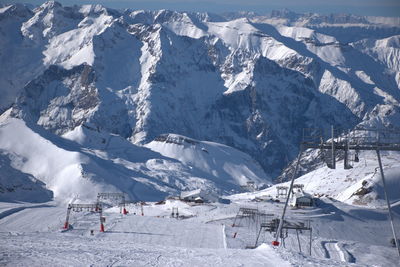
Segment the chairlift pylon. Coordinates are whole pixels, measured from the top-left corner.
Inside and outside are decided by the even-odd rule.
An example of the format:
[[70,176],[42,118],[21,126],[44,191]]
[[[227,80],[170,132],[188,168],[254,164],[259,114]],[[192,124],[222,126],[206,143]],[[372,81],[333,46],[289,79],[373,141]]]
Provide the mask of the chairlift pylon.
[[[400,151],[400,131],[394,131],[390,129],[370,129],[362,127],[357,127],[353,129],[353,133],[351,136],[349,130],[346,139],[336,138],[337,142],[335,142],[335,132],[333,126],[331,126],[331,140],[324,141],[319,135],[315,135],[307,136],[303,129],[303,139],[300,146],[300,153],[298,157],[295,170],[290,183],[290,188],[292,188],[297,171],[303,149],[307,149],[312,148],[321,150],[326,149],[332,153],[332,159],[335,158],[335,150],[344,150],[345,152],[349,150],[355,150],[354,162],[359,162],[359,151],[365,151],[374,150],[376,151],[386,201],[389,216],[389,220],[399,257],[400,257],[400,242],[397,242],[396,234],[391,207],[387,193],[382,163],[380,155],[380,151]],[[289,196],[288,194],[282,214],[280,223],[278,227],[277,232],[281,233],[282,229],[283,221],[288,203]],[[331,164],[336,164],[333,159]],[[366,158],[365,160],[365,165],[367,165]]]

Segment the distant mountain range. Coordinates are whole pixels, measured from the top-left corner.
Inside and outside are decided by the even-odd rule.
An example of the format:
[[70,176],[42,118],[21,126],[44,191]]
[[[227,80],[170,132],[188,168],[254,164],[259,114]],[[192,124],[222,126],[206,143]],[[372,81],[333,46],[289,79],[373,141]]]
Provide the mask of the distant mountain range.
[[[211,185],[229,192],[248,180],[269,183],[297,156],[303,128],[326,128],[331,125],[350,130],[359,125],[374,127],[400,128],[400,18],[366,17],[343,15],[297,14],[287,10],[273,12],[267,16],[244,12],[224,14],[192,13],[169,11],[114,10],[98,5],[64,7],[59,3],[50,1],[32,10],[27,5],[17,4],[0,8],[0,61],[4,67],[0,68],[0,111],[3,115],[3,131],[9,120],[23,128],[43,127],[53,139],[57,135],[66,137],[85,126],[108,136],[118,135],[126,144],[137,147],[149,143],[162,134],[176,134],[188,139],[205,140],[224,144],[245,152],[258,162],[238,170],[239,176],[226,172],[213,172],[214,168],[198,167]],[[20,152],[11,149],[3,138],[0,149],[2,166],[15,166],[42,182],[41,173],[13,161]],[[185,188],[185,182],[171,190],[167,189],[173,182],[167,178],[173,175],[167,170],[163,182],[167,187],[153,184],[149,187],[156,192],[173,192]],[[186,170],[177,176],[193,175],[189,167],[197,164],[183,160]],[[232,179],[234,186],[218,184],[221,177]],[[139,172],[126,175],[146,184],[141,177]],[[97,167],[82,171],[100,177]],[[227,161],[237,162],[237,154],[231,159],[227,153]],[[251,168],[254,176],[244,174]],[[12,117],[26,122],[15,122]],[[62,149],[69,150],[67,142]],[[237,178],[243,174],[247,180]],[[95,148],[105,152],[106,148]],[[46,178],[46,184],[52,183]]]

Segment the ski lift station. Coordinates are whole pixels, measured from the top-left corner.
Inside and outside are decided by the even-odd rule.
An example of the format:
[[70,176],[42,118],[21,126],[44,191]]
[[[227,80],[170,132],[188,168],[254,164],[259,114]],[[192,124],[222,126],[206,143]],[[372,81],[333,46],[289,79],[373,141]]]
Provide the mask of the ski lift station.
[[303,191],[304,185],[302,184],[295,184],[293,185],[291,201],[289,204],[290,206],[299,208],[304,207],[312,207],[314,203],[313,198],[310,194],[306,193]]
[[300,195],[294,195],[290,204],[293,207],[312,207],[314,203],[312,196],[308,194],[304,194]]

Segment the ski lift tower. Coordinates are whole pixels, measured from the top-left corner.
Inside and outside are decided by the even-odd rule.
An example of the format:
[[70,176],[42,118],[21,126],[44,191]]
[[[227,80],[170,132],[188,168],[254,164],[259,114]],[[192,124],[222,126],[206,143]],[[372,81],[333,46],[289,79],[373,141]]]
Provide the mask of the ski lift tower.
[[120,212],[121,213],[125,215],[129,214],[128,213],[126,209],[126,203],[125,194],[123,193],[98,193],[97,198],[97,203],[100,203],[100,200],[110,200],[119,201],[118,205],[119,205],[121,209]]
[[276,197],[278,198],[282,197],[286,197],[287,196],[288,188],[287,186],[277,186],[276,189],[277,189],[277,193]]
[[[293,229],[296,233],[299,250],[301,252],[302,252],[301,243],[299,236],[299,232],[301,233],[304,231],[309,231],[309,254],[311,257],[312,249],[312,233],[311,222],[312,221],[308,220],[303,222],[302,221],[298,221],[294,222],[284,221],[283,224],[282,229],[286,231],[286,233],[282,233],[280,237],[282,241],[283,246],[285,246],[285,238],[288,237],[288,231]],[[276,218],[268,222],[262,223],[261,222],[260,228],[257,235],[254,247],[257,247],[260,237],[262,230],[267,231],[271,233],[276,232],[277,228],[280,224],[280,220]],[[276,241],[272,244],[275,245],[277,241]]]
[[400,258],[400,245],[396,235],[391,207],[389,200],[384,173],[381,160],[380,151],[400,151],[400,131],[376,129],[370,129],[359,127],[355,128],[352,132],[339,133],[332,125],[328,135],[326,132],[320,129],[303,129],[303,136],[300,148],[300,152],[295,166],[295,170],[292,176],[289,190],[286,199],[285,205],[276,232],[274,244],[279,245],[278,239],[282,236],[282,232],[284,221],[286,211],[298,169],[302,153],[307,149],[320,149],[329,168],[336,169],[336,151],[340,150],[344,152],[344,168],[347,169],[351,168],[348,157],[350,149],[355,151],[355,161],[358,162],[358,151],[376,151],[378,163],[382,180],[389,216],[392,232],[397,251]]
[[105,217],[103,217],[102,209],[103,211],[103,209],[101,204],[97,203],[93,204],[68,204],[66,218],[63,229],[67,230],[70,228],[69,221],[69,219],[71,211],[74,212],[83,212],[81,211],[94,212],[99,213],[100,223],[100,232],[104,232],[104,227]]
[[232,227],[238,226],[236,223],[239,218],[240,222],[243,218],[247,218],[249,222],[249,225],[251,220],[256,221],[256,217],[260,214],[259,210],[256,208],[249,208],[241,207],[235,217]]

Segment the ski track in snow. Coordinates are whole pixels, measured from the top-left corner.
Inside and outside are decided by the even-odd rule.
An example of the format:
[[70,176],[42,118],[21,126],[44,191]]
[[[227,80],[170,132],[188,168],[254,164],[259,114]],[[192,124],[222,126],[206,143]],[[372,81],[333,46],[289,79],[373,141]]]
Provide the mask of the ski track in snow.
[[337,245],[337,241],[322,241],[321,244],[325,251],[325,257],[327,258],[338,259],[342,261],[346,261],[345,260],[342,253]]
[[50,207],[52,207],[49,205],[36,205],[32,206],[25,206],[14,208],[6,209],[5,211],[1,211],[0,214],[0,219],[2,219],[13,214],[21,211],[25,209],[32,208]]

